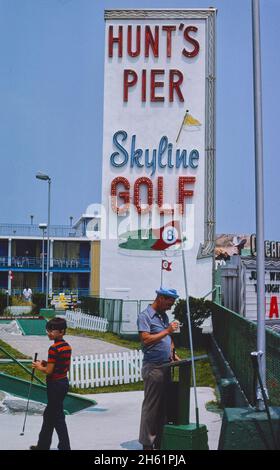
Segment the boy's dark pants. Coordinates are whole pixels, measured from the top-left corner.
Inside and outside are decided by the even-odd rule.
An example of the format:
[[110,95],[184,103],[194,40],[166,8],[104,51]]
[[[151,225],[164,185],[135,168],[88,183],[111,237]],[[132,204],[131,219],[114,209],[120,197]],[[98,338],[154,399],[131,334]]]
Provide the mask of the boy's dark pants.
[[38,443],[37,445],[39,449],[45,450],[49,450],[51,445],[52,437],[54,429],[56,430],[59,439],[58,448],[60,450],[70,450],[70,445],[68,433],[66,425],[64,412],[63,409],[63,401],[69,389],[69,383],[67,378],[55,381],[49,381],[47,384],[47,390],[48,402],[43,415],[43,422],[39,437]]

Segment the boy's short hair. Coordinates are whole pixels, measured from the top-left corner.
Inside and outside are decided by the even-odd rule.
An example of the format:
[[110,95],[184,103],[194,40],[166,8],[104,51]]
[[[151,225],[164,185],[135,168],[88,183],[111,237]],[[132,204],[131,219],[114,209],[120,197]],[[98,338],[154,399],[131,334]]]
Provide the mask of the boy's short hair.
[[46,330],[49,331],[55,330],[62,331],[66,331],[67,327],[67,324],[65,319],[61,318],[54,318],[50,320],[49,320],[46,325]]

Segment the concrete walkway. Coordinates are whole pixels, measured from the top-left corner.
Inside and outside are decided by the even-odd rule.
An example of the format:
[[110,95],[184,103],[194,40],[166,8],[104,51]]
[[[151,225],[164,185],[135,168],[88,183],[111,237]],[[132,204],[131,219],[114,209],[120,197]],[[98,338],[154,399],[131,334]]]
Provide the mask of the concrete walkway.
[[[138,439],[139,425],[143,395],[142,391],[87,395],[95,399],[98,405],[73,415],[66,417],[72,449],[77,450],[105,450],[110,449],[137,450],[141,449]],[[27,417],[25,436],[20,436],[24,418],[23,412],[16,414],[0,414],[0,450],[17,450],[28,449],[30,445],[36,444],[42,421],[42,416],[31,415]],[[198,387],[198,400],[200,416],[200,422],[208,427],[208,441],[210,449],[217,449],[221,423],[221,418],[219,414],[207,411],[204,404],[215,399],[213,389],[206,387]],[[195,422],[194,414],[193,393],[191,390],[191,422]],[[57,448],[57,438],[55,433],[51,448]]]
[[[7,343],[15,349],[28,356],[33,357],[36,351],[38,354],[38,359],[46,359],[48,350],[52,343],[47,336],[34,336],[12,335],[8,333],[0,333],[0,339]],[[113,353],[118,353],[124,351],[129,351],[129,349],[100,340],[87,337],[65,335],[64,339],[71,344],[73,356],[83,355]]]
[[[111,449],[140,450],[141,446],[138,441],[138,437],[143,391],[129,392],[85,395],[97,401],[98,405],[73,415],[66,417],[72,448],[74,450],[104,450]],[[24,418],[24,412],[14,414],[8,413],[0,413],[0,450],[19,450],[28,449],[30,445],[36,444],[42,421],[42,415],[29,415],[27,419],[26,431],[24,436],[20,436]],[[206,403],[215,399],[214,390],[208,387],[198,387],[198,401],[200,417],[200,423],[206,425],[208,430],[208,443],[210,449],[217,449],[222,417],[217,413],[207,411],[205,407]],[[41,359],[46,358],[51,341],[46,337],[13,335],[6,333],[1,333],[0,338],[14,348],[31,357],[37,352]],[[65,339],[69,341],[73,349],[73,355],[83,355],[111,353],[125,351],[129,351],[129,349],[111,344],[104,341],[90,338],[66,335]],[[195,422],[193,391],[191,393],[191,422]],[[57,437],[54,433],[53,448],[57,447]]]

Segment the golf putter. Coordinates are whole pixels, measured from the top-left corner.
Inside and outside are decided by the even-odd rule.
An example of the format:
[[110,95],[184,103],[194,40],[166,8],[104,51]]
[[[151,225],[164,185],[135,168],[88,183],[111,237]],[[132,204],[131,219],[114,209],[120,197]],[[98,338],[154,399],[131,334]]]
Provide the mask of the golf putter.
[[[22,436],[24,435],[26,420],[28,411],[30,396],[32,384],[35,372],[35,369],[32,369],[31,379],[30,381],[28,393],[27,402],[25,413],[25,415],[22,432],[21,431],[20,436]],[[34,361],[32,362],[36,362],[38,354],[39,353],[35,353],[34,357]]]

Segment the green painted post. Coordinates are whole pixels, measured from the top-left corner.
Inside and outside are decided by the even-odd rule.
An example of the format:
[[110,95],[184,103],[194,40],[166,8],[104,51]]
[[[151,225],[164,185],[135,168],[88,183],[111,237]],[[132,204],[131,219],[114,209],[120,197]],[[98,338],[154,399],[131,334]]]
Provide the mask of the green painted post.
[[215,297],[214,302],[215,302],[220,305],[221,305],[221,286],[217,284],[216,286],[215,284]]

